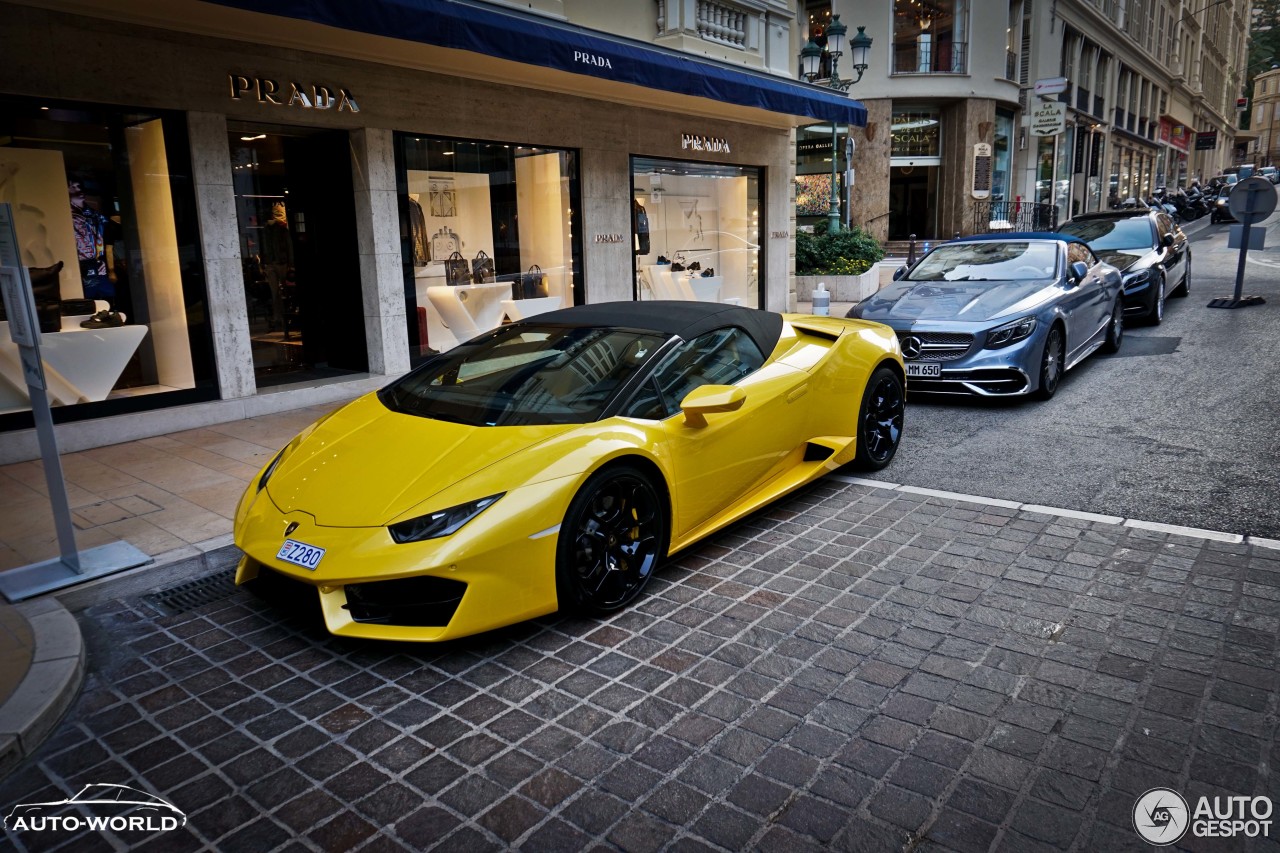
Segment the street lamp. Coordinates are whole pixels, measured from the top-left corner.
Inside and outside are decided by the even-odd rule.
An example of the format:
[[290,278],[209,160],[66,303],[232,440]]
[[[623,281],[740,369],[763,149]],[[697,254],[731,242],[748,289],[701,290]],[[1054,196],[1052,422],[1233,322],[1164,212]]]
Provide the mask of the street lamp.
[[[838,61],[844,52],[847,28],[836,14],[826,29],[826,43],[825,52],[831,57],[831,75],[824,80],[817,81],[824,49],[810,39],[801,51],[801,76],[808,82],[847,93],[850,87],[860,81],[869,64],[868,58],[873,39],[865,34],[864,26],[857,27],[857,33],[849,42],[853,70],[857,72],[857,78],[842,81],[838,73]],[[828,232],[833,233],[841,229],[837,171],[838,153],[838,124],[832,120],[832,177]]]

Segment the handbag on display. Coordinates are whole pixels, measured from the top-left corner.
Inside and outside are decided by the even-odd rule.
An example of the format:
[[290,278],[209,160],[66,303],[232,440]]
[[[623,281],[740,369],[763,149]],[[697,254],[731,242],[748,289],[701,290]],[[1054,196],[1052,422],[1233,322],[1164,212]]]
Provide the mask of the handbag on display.
[[475,284],[492,283],[496,280],[494,261],[484,250],[481,250],[471,262],[471,268],[472,280]]
[[521,277],[520,281],[522,294],[522,298],[528,299],[535,298],[543,298],[549,296],[549,288],[546,276],[539,265],[534,264]]
[[447,286],[458,286],[470,284],[472,280],[470,264],[466,258],[458,251],[454,251],[444,262]]

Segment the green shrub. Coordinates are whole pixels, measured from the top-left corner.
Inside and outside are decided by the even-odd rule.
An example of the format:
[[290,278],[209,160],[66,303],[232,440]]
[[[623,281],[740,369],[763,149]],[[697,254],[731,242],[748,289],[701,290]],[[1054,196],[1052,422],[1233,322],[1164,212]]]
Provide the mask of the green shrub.
[[828,222],[822,221],[815,225],[813,233],[801,231],[796,234],[796,275],[856,275],[864,273],[875,263],[884,258],[884,250],[871,236],[857,227],[828,234]]

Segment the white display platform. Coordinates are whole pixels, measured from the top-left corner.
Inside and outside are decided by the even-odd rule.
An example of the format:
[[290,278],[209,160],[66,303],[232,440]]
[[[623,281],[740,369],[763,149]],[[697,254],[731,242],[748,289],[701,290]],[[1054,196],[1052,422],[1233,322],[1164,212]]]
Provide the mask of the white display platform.
[[654,299],[663,300],[704,301],[719,302],[724,280],[723,276],[702,277],[696,270],[691,278],[687,271],[672,271],[669,265],[663,264],[645,265],[645,273],[648,278]]
[[[61,405],[105,400],[148,332],[144,325],[127,325],[113,328],[83,329],[78,324],[89,315],[62,318],[63,332],[42,333],[40,345],[51,404]],[[17,346],[10,338],[7,321],[0,321],[0,413],[28,409],[30,404]]]
[[512,321],[517,321],[561,308],[563,300],[558,296],[528,298],[520,300],[507,299],[502,301],[503,313]]
[[503,301],[510,301],[511,285],[507,282],[453,286],[441,285],[426,288],[427,297],[440,316],[443,323],[460,343],[500,325],[504,314]]

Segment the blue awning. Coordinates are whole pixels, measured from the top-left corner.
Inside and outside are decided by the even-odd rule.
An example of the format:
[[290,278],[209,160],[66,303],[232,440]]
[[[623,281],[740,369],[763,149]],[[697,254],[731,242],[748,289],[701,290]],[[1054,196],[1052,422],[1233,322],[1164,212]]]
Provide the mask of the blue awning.
[[211,0],[216,3],[249,11],[309,21],[346,30],[485,54],[498,58],[784,114],[862,126],[868,121],[865,106],[843,93],[693,56],[689,54],[516,11],[508,11],[459,0]]

